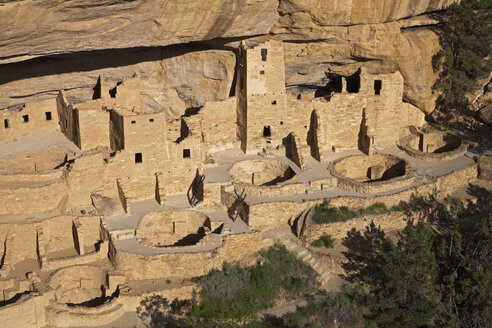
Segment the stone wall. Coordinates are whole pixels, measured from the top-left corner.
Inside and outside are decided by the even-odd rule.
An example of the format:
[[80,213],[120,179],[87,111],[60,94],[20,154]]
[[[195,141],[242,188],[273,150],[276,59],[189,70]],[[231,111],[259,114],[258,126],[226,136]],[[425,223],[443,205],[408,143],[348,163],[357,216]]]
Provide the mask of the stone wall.
[[42,133],[46,133],[60,131],[57,112],[57,100],[54,98],[25,104],[17,111],[16,109],[8,109],[0,111],[0,143],[5,143],[21,137]]
[[246,233],[244,234],[236,234],[224,236],[222,244],[213,251],[205,251],[193,253],[187,252],[155,254],[146,256],[123,251],[112,245],[110,253],[110,260],[119,272],[123,273],[131,280],[165,278],[171,278],[175,277],[184,278],[189,278],[206,274],[213,268],[221,268],[223,261],[237,261],[255,253],[262,249],[271,245],[271,241],[267,240],[262,240],[261,233]]
[[237,104],[237,97],[230,97],[225,100],[217,102],[207,102],[201,109],[197,118],[201,123],[200,132],[201,130],[203,146],[207,153],[211,153],[227,149],[233,148],[237,140],[236,110]]
[[[424,184],[386,195],[369,197],[363,196],[358,197],[354,196],[342,196],[329,198],[331,206],[347,206],[353,209],[367,208],[376,202],[383,202],[389,208],[395,205],[399,205],[401,201],[408,201],[413,196],[422,196],[435,195],[439,200],[451,194],[458,188],[469,183],[477,178],[477,165],[474,164],[464,168],[439,177],[428,177],[429,182]],[[248,207],[247,216],[244,220],[248,223],[251,228],[262,231],[275,228],[282,227],[286,228],[290,218],[298,216],[303,211],[323,202],[323,199],[310,200],[273,202],[250,204],[244,205]]]
[[363,230],[373,221],[378,226],[379,226],[386,232],[404,229],[407,223],[407,218],[403,212],[390,212],[388,213],[383,213],[372,215],[368,215],[351,219],[343,222],[336,222],[325,224],[321,224],[309,223],[305,229],[303,234],[306,244],[310,245],[315,240],[319,238],[324,234],[327,234],[336,239],[340,239],[346,237],[348,231],[354,228],[358,230]]
[[59,151],[46,151],[42,152],[28,152],[15,154],[8,157],[3,161],[6,173],[23,173],[38,172],[52,170],[63,165],[67,156],[65,152]]
[[85,104],[77,105],[76,109],[77,113],[79,129],[80,144],[79,148],[84,151],[100,148],[109,148],[110,146],[109,127],[110,113],[102,108],[101,102],[97,100],[94,100]]
[[7,245],[7,249],[11,248],[13,256],[11,257],[12,265],[27,259],[36,259],[37,255],[38,231],[43,231],[44,252],[47,258],[60,256],[68,250],[72,250],[71,254],[75,253],[75,246],[73,228],[74,220],[80,221],[80,230],[84,235],[84,247],[89,250],[94,249],[94,245],[101,239],[100,224],[100,217],[86,216],[81,217],[63,216],[58,216],[35,222],[20,224],[0,224],[0,249],[3,255],[4,247],[3,242],[8,235],[14,236]]
[[48,212],[57,208],[66,197],[67,193],[67,187],[64,181],[58,181],[50,184],[31,188],[25,187],[2,189],[0,188],[0,210],[0,215],[5,214],[28,214]]

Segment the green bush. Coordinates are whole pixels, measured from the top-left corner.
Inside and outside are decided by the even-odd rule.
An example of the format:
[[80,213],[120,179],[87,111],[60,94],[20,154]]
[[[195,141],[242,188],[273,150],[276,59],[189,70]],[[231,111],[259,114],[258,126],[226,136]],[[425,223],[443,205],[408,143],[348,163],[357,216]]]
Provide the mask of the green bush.
[[312,219],[314,223],[321,224],[334,222],[345,221],[356,216],[356,212],[350,210],[347,206],[335,207],[330,206],[329,200],[325,200],[321,205],[316,205],[314,211],[315,211]]
[[386,211],[387,209],[385,203],[381,202],[375,202],[367,208],[367,210],[372,212],[377,211]]
[[265,262],[249,268],[242,268],[235,264],[224,263],[222,270],[212,270],[206,275],[196,279],[200,289],[199,296],[200,302],[191,309],[190,316],[208,319],[239,319],[253,316],[258,312],[273,306],[274,302],[280,297],[291,299],[304,296],[315,291],[319,285],[316,272],[309,266],[299,260],[284,247],[276,244],[261,254]]
[[321,237],[313,241],[311,245],[315,247],[320,247],[333,248],[334,246],[335,239],[329,235],[327,234],[323,234]]

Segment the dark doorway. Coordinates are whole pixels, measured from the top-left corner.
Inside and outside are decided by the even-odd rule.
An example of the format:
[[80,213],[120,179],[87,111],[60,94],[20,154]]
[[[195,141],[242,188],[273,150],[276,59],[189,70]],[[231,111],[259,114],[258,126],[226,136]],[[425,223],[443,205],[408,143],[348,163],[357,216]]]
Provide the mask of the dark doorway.
[[358,93],[360,89],[360,71],[357,71],[357,72],[350,76],[346,78],[347,86],[347,92],[350,93]]
[[382,81],[380,80],[375,80],[374,83],[374,89],[375,95],[380,95],[380,92],[382,88]]
[[183,149],[183,158],[190,158],[191,156],[190,149]]
[[52,113],[50,112],[45,112],[45,116],[47,121],[52,120]]
[[25,123],[29,122],[29,116],[27,115],[23,115],[23,122]]
[[271,130],[270,126],[264,126],[263,133],[263,137],[271,137]]
[[143,159],[142,157],[142,153],[135,153],[135,163],[142,163]]

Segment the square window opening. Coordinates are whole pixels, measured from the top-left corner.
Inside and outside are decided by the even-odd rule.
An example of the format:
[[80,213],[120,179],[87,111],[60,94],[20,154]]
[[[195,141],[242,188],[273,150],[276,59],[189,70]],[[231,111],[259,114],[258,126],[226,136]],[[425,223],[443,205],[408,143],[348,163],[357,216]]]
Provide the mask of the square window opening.
[[262,61],[267,61],[267,50],[266,48],[262,48],[261,51],[261,55]]
[[9,128],[9,120],[8,119],[4,119],[4,128]]
[[135,153],[135,163],[142,163],[143,161],[142,153]]
[[50,112],[45,112],[45,117],[47,121],[52,120],[52,113]]
[[29,122],[29,117],[30,116],[26,115],[21,116],[23,117],[23,122],[25,123]]
[[283,121],[280,121],[280,125],[283,125]]
[[191,154],[190,149],[183,149],[183,158],[190,158],[191,156]]
[[382,87],[382,81],[380,80],[375,80],[374,83],[374,89],[375,95],[380,95],[380,94]]
[[265,71],[264,70],[260,70],[259,74],[262,75],[266,74],[265,73]]

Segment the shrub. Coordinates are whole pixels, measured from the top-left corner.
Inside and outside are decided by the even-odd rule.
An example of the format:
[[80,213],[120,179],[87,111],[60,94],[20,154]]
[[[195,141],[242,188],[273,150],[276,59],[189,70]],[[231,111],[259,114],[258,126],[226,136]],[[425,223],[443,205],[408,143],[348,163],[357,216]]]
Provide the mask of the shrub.
[[327,234],[323,234],[321,237],[313,241],[311,245],[315,247],[320,247],[333,248],[334,246],[335,239],[329,235]]
[[387,209],[385,203],[381,202],[375,202],[366,209],[369,211],[386,211]]
[[206,275],[196,279],[200,288],[200,303],[194,306],[190,312],[191,316],[209,319],[240,319],[246,317],[251,317],[258,312],[271,307],[278,298],[283,297],[290,299],[306,295],[315,291],[319,285],[316,273],[312,268],[294,256],[283,246],[275,245],[261,254],[265,262],[249,268],[242,268],[235,264],[224,263],[222,270],[213,270]]
[[321,224],[334,222],[345,221],[356,216],[356,212],[350,210],[347,206],[335,207],[330,206],[329,200],[325,200],[321,205],[316,205],[314,214],[312,219],[314,223]]

